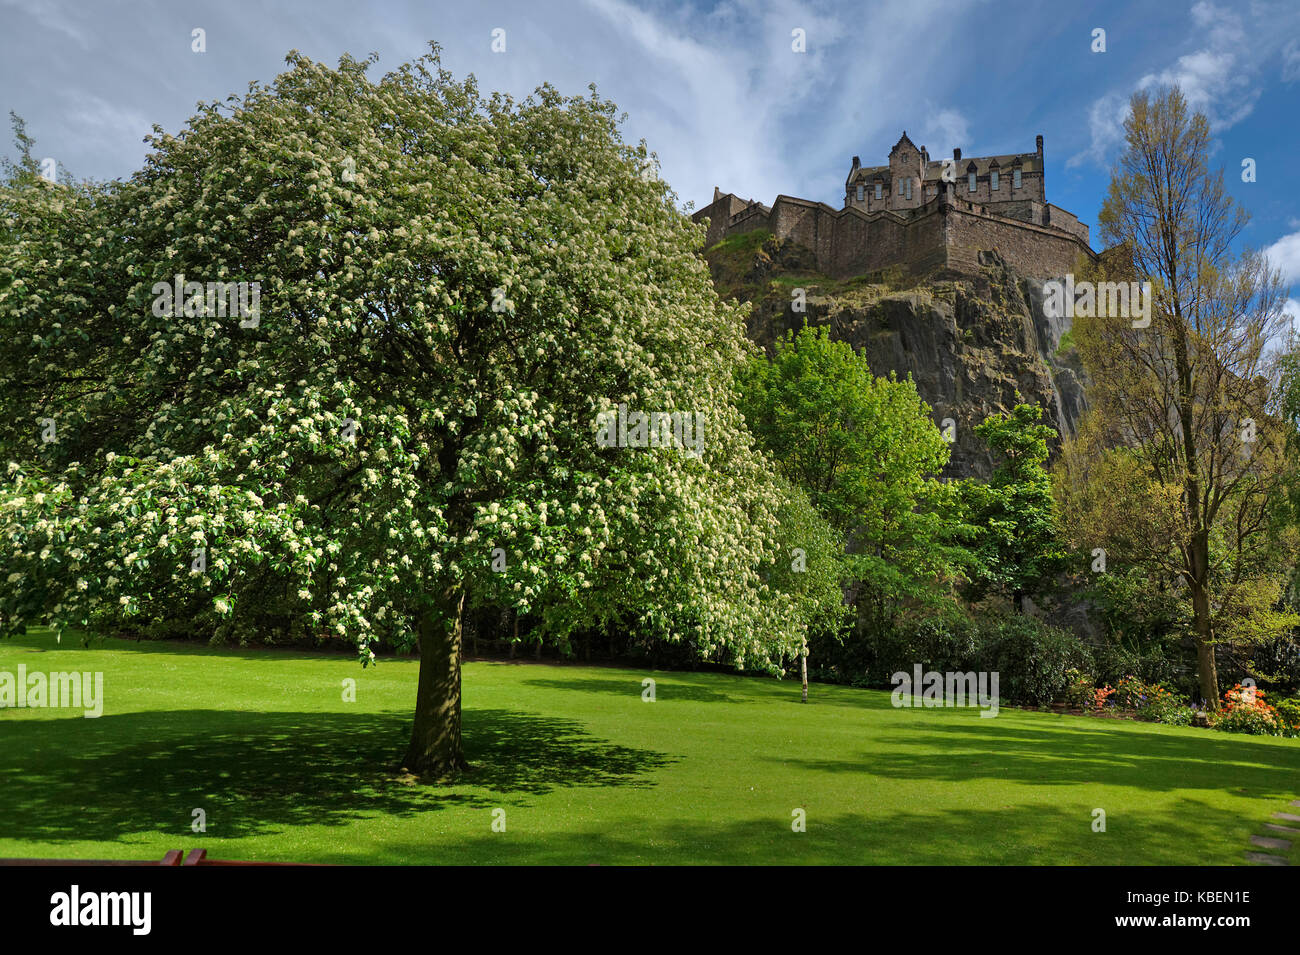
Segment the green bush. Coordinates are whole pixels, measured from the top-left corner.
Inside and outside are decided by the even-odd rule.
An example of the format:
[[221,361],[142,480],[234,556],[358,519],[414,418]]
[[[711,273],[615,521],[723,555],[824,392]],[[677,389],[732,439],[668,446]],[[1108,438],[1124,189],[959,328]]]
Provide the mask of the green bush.
[[1147,696],[1148,688],[1146,684],[1138,678],[1131,675],[1127,675],[1117,682],[1115,689],[1115,701],[1118,706],[1125,709],[1137,710],[1144,707]]
[[1281,728],[1282,735],[1291,737],[1300,736],[1300,697],[1274,699],[1272,704],[1277,713],[1277,718]]
[[888,683],[893,673],[900,672],[912,673],[915,665],[920,663],[924,671],[963,672],[974,669],[978,651],[979,632],[971,620],[932,618],[908,623],[874,640],[874,648],[871,671],[873,676],[878,676],[881,684]]
[[1092,648],[1097,679],[1118,687],[1126,678],[1136,678],[1146,685],[1164,685],[1181,692],[1194,692],[1197,687],[1195,671],[1185,661],[1181,651],[1164,642],[1152,641],[1139,646],[1110,642]]
[[1046,705],[1059,697],[1067,685],[1070,670],[1087,670],[1092,662],[1088,648],[1067,632],[1031,617],[1015,614],[987,613],[971,618],[952,615],[907,620],[884,633],[847,636],[842,645],[823,644],[814,648],[809,664],[817,660],[816,678],[859,686],[887,687],[894,672],[912,673],[918,663],[924,671],[951,672],[998,672],[1000,698],[1003,702],[1034,706]]
[[1194,694],[1198,688],[1194,666],[1179,643],[1190,625],[1186,606],[1176,592],[1166,587],[1153,587],[1146,575],[1134,569],[1113,568],[1105,574],[1094,575],[1086,592],[1094,613],[1106,632],[1104,645],[1094,648],[1095,675],[1099,681],[1115,685],[1126,676],[1132,675],[1149,684],[1165,683],[1183,693]]
[[1194,712],[1187,699],[1170,692],[1159,697],[1147,706],[1143,712],[1154,721],[1170,725],[1186,726],[1191,724]]
[[1087,709],[1094,705],[1094,678],[1090,675],[1073,668],[1066,673],[1067,681],[1061,697],[1062,701],[1072,707]]
[[999,672],[1001,697],[1010,702],[1025,705],[1044,706],[1059,698],[1071,678],[1070,672],[1090,668],[1092,661],[1088,649],[1069,633],[1028,616],[1010,615],[987,618],[980,621],[978,642],[981,666],[974,668]]

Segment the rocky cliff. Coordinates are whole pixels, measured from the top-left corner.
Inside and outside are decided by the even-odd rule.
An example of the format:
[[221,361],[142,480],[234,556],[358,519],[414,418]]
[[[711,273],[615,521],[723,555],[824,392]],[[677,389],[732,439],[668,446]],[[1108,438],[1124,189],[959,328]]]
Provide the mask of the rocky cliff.
[[993,462],[972,429],[988,415],[1008,410],[1021,400],[1044,408],[1043,420],[1063,435],[1071,435],[1085,406],[1082,370],[1070,342],[1070,321],[1044,315],[1042,282],[1018,277],[995,252],[971,253],[970,262],[921,275],[891,269],[843,280],[832,280],[814,271],[811,251],[759,231],[725,239],[705,252],[720,294],[752,303],[747,333],[764,348],[787,331],[804,323],[830,326],[832,337],[864,350],[874,374],[910,375],[938,425],[950,418],[955,425],[952,459],[945,473],[948,477],[988,476]]

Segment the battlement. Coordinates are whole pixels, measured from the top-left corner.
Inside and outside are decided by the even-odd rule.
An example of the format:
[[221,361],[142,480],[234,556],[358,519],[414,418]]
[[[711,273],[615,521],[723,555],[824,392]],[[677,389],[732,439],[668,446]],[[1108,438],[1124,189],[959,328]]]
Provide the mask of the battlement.
[[1024,277],[1049,278],[1071,271],[1078,256],[1096,257],[1089,244],[1089,229],[1071,213],[1044,200],[1042,137],[1038,136],[1036,153],[963,159],[958,148],[952,160],[932,161],[924,147],[916,148],[904,134],[891,152],[889,166],[863,167],[855,156],[846,183],[844,208],[836,210],[827,204],[779,194],[770,207],[715,189],[713,202],[693,215],[694,222],[708,221],[706,248],[729,236],[766,228],[779,238],[796,241],[814,252],[819,270],[836,279],[899,265],[917,273],[943,266],[966,272],[979,251],[995,250]]

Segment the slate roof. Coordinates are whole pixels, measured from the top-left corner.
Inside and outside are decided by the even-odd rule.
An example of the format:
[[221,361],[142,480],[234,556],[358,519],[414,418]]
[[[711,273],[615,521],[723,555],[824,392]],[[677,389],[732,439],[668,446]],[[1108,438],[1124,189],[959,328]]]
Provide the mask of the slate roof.
[[[983,157],[963,157],[956,161],[956,171],[958,179],[964,178],[968,173],[970,164],[975,163],[977,175],[982,177],[987,176],[992,165],[996,161],[1001,174],[1008,175],[1018,159],[1023,173],[1042,172],[1042,164],[1036,152],[1021,154],[1011,154]],[[881,166],[861,167],[849,177],[849,183],[868,182],[878,175],[883,179],[888,179],[890,175],[890,166],[886,164]],[[922,180],[927,182],[941,180],[944,165],[942,160],[932,160],[926,164]]]

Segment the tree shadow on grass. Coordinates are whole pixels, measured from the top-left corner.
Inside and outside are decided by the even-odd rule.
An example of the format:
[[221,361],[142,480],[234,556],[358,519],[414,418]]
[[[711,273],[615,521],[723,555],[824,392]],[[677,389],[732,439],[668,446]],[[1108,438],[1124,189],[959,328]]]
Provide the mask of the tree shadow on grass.
[[363,815],[380,813],[401,817],[455,805],[479,808],[564,787],[651,785],[643,776],[670,762],[664,754],[614,745],[586,734],[577,722],[503,710],[466,710],[463,743],[473,769],[451,786],[430,786],[409,782],[393,772],[409,738],[410,720],[406,714],[369,714],[187,710],[16,722],[9,725],[0,747],[3,787],[0,797],[0,837],[42,842],[113,841],[138,833],[169,833],[189,837],[193,809],[204,809],[209,833],[231,839],[305,825],[343,825]]
[[759,697],[752,694],[737,696],[719,689],[709,682],[690,679],[690,674],[674,672],[668,677],[661,671],[647,671],[643,675],[636,671],[629,671],[622,675],[608,678],[533,678],[522,681],[525,685],[561,691],[584,693],[605,693],[633,700],[639,700],[643,691],[641,680],[648,676],[656,681],[656,702],[678,701],[734,704],[750,702]]
[[[824,865],[1165,865],[1243,864],[1247,830],[1233,812],[1188,800],[1171,809],[1134,809],[1110,813],[1107,832],[1094,832],[1091,806],[1055,807],[980,806],[929,811],[910,808],[827,814],[814,798],[806,802],[807,832],[792,832],[790,814],[775,811],[763,818],[700,818],[686,812],[654,818],[620,817],[582,831],[530,832],[527,814],[512,813],[510,834],[486,834],[477,820],[456,838],[454,860],[457,864]],[[313,861],[371,864],[436,864],[449,861],[448,847],[411,841],[404,845],[388,843],[354,854],[327,854]]]
[[[630,699],[639,698],[643,690],[641,680],[648,676],[656,680],[656,702],[670,703],[674,701],[743,704],[758,702],[769,705],[795,704],[800,706],[800,684],[797,679],[779,680],[761,675],[736,673],[698,674],[682,671],[618,669],[608,677],[534,678],[522,680],[524,684],[548,689],[585,693],[605,693]],[[829,684],[812,683],[810,687],[809,704],[880,710],[893,709],[888,693]]]
[[[200,638],[174,638],[170,639],[138,638],[123,634],[113,635],[75,629],[65,632],[60,643],[52,630],[44,627],[32,627],[25,633],[6,638],[0,644],[0,651],[20,652],[75,651],[86,650],[105,652],[224,658],[249,663],[282,663],[287,660],[300,661],[355,662],[357,658],[355,647],[348,647],[337,641],[321,646],[306,643],[242,646],[235,642],[215,644]],[[383,652],[380,658],[383,662],[395,661],[418,662],[418,656]]]
[[1157,791],[1204,789],[1268,798],[1292,797],[1300,788],[1300,745],[1272,745],[1237,736],[1204,731],[1173,734],[1130,727],[1090,726],[1077,717],[1061,717],[1072,723],[1040,727],[997,725],[997,720],[917,722],[908,728],[895,727],[877,737],[877,742],[898,747],[895,751],[865,753],[858,759],[803,759],[784,757],[781,761],[820,771],[862,773],[893,778],[957,782],[992,779],[1046,786],[1104,783]]

